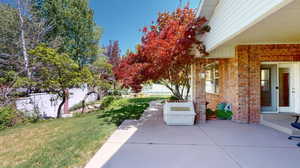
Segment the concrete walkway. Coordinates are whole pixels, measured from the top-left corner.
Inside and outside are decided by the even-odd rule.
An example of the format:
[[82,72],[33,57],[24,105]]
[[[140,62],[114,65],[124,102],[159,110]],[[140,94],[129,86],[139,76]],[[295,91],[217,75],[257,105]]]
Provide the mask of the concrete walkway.
[[166,126],[163,122],[161,105],[156,102],[152,102],[150,107],[145,113],[141,120],[137,121],[125,121],[122,125],[110,138],[87,165],[86,168],[188,168],[294,168],[300,166],[300,148],[296,147],[297,141],[291,141],[287,139],[288,135],[282,133],[267,127],[260,125],[237,124],[230,121],[211,121],[206,124],[195,126]]

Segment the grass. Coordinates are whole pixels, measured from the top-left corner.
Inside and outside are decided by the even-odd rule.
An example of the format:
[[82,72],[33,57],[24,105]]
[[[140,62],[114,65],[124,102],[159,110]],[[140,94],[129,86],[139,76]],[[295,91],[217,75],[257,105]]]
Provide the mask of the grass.
[[122,99],[114,100],[106,109],[97,111],[79,117],[64,119],[52,120],[37,122],[39,123],[25,125],[0,131],[0,168],[75,168],[83,167],[105,141],[109,135],[113,132],[122,121],[128,119],[138,119],[146,108],[148,107],[148,102],[159,99],[156,97],[152,97],[150,98]]

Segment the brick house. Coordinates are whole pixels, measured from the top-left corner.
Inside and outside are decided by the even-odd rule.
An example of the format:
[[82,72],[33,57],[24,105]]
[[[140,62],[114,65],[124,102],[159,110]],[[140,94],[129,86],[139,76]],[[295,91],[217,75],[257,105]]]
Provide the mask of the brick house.
[[209,102],[208,107],[214,109],[218,103],[223,102],[231,103],[234,114],[233,121],[244,123],[260,123],[261,113],[300,113],[300,4],[300,0],[201,0],[199,10],[199,15],[207,18],[211,27],[211,31],[202,39],[209,54],[207,58],[199,57],[192,67],[192,98],[196,105],[197,116],[199,121],[205,121],[206,102]]

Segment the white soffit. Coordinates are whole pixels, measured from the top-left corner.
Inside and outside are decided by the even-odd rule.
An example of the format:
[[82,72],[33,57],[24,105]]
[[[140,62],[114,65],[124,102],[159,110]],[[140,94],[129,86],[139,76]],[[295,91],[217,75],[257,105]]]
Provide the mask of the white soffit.
[[201,0],[198,10],[198,14],[200,17],[204,17],[209,20],[213,14],[216,7],[219,2],[219,0]]
[[[204,36],[202,39],[207,47],[207,51],[210,52],[216,49],[221,46],[229,44],[228,42],[239,37],[243,33],[247,31],[259,23],[269,18],[269,16],[278,13],[278,11],[292,3],[298,4],[300,0],[273,0],[275,1],[268,0],[273,3],[266,7],[267,3],[262,0],[262,4],[251,11],[252,7],[243,5],[240,3],[236,3],[232,0],[204,0],[200,2],[199,11],[199,16],[202,17],[202,16],[207,18],[212,29],[212,31]],[[241,4],[243,9],[244,7],[246,12],[242,15],[237,15],[235,8],[240,6]],[[254,15],[257,10],[261,10],[255,14],[260,13],[262,14],[258,17]],[[250,19],[248,20],[239,20],[242,16],[248,16],[243,19]],[[292,23],[293,20],[288,17],[284,18]],[[256,1],[252,5],[259,3],[261,1]],[[269,25],[269,30],[273,30],[272,29]],[[233,5],[231,9],[230,4]],[[248,2],[248,4],[250,3],[246,0],[244,1]],[[253,42],[257,42],[254,39]],[[217,7],[222,4],[219,8]],[[233,10],[231,13],[230,10]]]
[[294,44],[292,43],[299,44],[300,42],[300,0],[296,0],[291,3],[277,11],[258,23],[251,27],[234,38],[226,43],[226,45],[252,44]]

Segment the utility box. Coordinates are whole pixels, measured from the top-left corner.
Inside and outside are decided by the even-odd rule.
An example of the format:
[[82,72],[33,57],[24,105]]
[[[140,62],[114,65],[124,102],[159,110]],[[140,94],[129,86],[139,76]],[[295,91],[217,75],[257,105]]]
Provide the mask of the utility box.
[[164,105],[163,112],[163,116],[164,120],[167,125],[183,125],[187,126],[190,125],[194,125],[195,118],[196,112],[195,114],[194,106],[192,102],[166,102]]

